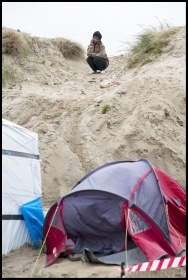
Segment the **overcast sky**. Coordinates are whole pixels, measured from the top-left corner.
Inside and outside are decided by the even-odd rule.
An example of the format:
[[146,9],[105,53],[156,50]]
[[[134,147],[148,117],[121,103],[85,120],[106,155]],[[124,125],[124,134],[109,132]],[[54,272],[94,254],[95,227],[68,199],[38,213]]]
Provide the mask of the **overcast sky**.
[[125,42],[133,42],[137,34],[142,32],[144,28],[151,26],[159,27],[160,23],[165,23],[175,26],[186,26],[186,2],[126,2],[39,2],[2,2],[2,27],[6,27],[25,32],[33,36],[51,38],[63,37],[79,43],[86,49],[95,31],[100,31],[102,35],[102,41],[105,45],[107,54],[110,56],[117,55],[125,51],[128,46]]

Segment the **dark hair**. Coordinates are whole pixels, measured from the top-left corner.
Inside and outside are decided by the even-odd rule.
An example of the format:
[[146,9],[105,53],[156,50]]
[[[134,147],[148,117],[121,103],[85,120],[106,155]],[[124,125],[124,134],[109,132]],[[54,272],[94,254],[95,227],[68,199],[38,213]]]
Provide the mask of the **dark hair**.
[[102,36],[100,32],[98,31],[97,31],[93,33],[93,38],[95,36],[99,38],[101,41]]

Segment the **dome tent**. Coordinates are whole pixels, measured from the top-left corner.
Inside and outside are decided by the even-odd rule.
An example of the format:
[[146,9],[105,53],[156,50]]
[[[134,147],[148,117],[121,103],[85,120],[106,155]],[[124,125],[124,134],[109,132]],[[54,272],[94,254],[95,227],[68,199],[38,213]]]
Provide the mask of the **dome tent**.
[[[129,249],[128,247],[130,243],[125,243],[126,237],[126,233],[134,246],[131,248],[129,256],[129,264],[133,265],[147,260],[152,261],[163,257],[176,256],[182,252],[185,248],[186,240],[186,192],[177,182],[157,167],[153,166],[147,159],[141,159],[137,161],[120,161],[108,163],[99,167],[85,175],[72,189],[69,193],[53,204],[47,213],[44,221],[43,232],[43,238],[46,242],[46,266],[52,264],[58,256],[62,255],[62,253],[66,256],[70,254],[85,254],[90,261],[96,261],[114,264],[121,264],[125,257],[124,251]],[[112,258],[118,255],[123,258],[118,263]],[[134,257],[134,252],[140,256],[139,260]],[[108,255],[112,260],[107,259]],[[72,243],[69,247],[70,240]]]

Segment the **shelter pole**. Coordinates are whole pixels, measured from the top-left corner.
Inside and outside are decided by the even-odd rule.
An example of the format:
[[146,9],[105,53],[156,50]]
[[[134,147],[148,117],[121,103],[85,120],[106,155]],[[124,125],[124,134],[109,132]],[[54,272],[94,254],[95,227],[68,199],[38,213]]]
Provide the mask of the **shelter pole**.
[[127,219],[125,221],[126,225],[125,238],[125,247],[126,251],[125,249],[126,259],[126,263],[125,261],[126,265],[126,269],[128,267],[128,263],[127,248],[127,241],[128,237],[127,239],[128,233],[127,235],[128,231],[128,222],[130,211],[129,207],[128,209],[127,214]]

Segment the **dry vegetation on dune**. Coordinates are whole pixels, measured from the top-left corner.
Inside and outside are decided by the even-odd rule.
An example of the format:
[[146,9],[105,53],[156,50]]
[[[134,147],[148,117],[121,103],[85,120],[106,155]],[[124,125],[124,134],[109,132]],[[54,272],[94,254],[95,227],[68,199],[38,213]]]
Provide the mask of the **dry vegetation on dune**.
[[[123,67],[128,69],[144,65],[151,62],[156,60],[164,51],[165,47],[167,47],[172,37],[179,29],[165,22],[160,22],[159,27],[151,26],[143,29],[141,33],[136,36],[136,41],[131,44],[128,42],[124,42],[125,46],[127,43],[129,46],[129,50],[124,61]],[[2,54],[12,55],[16,59],[22,59],[26,58],[31,55],[36,53],[35,44],[35,40],[29,34],[14,30],[3,28],[2,33]],[[85,60],[86,54],[84,47],[79,43],[70,40],[65,38],[56,38],[50,40],[65,59],[70,60],[76,61]],[[13,69],[8,65],[6,65],[5,60],[3,55],[2,82],[3,86],[7,85],[8,81],[10,82],[14,79],[16,83],[16,75]],[[44,59],[37,63],[45,64]]]
[[[20,80],[17,67],[12,67],[11,63],[7,61],[7,56],[11,57],[13,61],[15,61],[21,65],[23,65],[24,61],[28,61],[33,62],[40,64],[46,64],[44,59],[35,60],[34,62],[34,57],[37,57],[38,50],[40,47],[40,38],[37,43],[37,38],[31,37],[29,34],[20,32],[19,30],[14,30],[3,28],[2,31],[2,56],[3,54],[2,62],[3,60],[2,67],[2,85],[5,86],[15,84],[19,82]],[[69,60],[78,61],[85,59],[85,52],[84,47],[80,44],[64,38],[54,38],[56,39],[46,40],[47,41],[54,45],[54,49],[64,58]],[[47,43],[47,47],[48,45],[50,49],[50,44]],[[53,68],[53,61],[51,65]]]
[[133,44],[129,44],[130,46],[129,52],[126,59],[127,59],[127,66],[128,68],[132,68],[136,66],[142,66],[146,64],[156,60],[160,55],[166,51],[170,51],[170,48],[164,49],[168,46],[173,35],[179,30],[178,27],[174,27],[167,22],[160,22],[160,24],[158,27],[154,26],[144,27],[143,26],[142,31],[140,34],[136,35],[136,40]]
[[[43,196],[43,204],[46,210],[59,198],[67,193],[86,173],[99,166],[108,162],[122,160],[137,160],[141,158],[146,158],[154,165],[159,167],[186,188],[186,107],[185,82],[186,40],[185,26],[178,27],[162,24],[158,28],[152,27],[144,28],[135,41],[124,55],[110,57],[110,63],[105,75],[88,75],[89,68],[85,60],[85,49],[82,45],[64,38],[49,39],[34,37],[20,31],[6,28],[2,28],[2,117],[38,133],[39,139],[39,149],[41,156],[41,169]],[[61,259],[53,266],[48,269],[43,268],[44,258],[43,255],[36,272],[36,277],[54,278],[83,276],[89,278],[102,276],[119,278],[119,271],[113,268],[94,266],[77,262],[77,266],[66,259],[65,266]],[[26,277],[30,276],[31,263],[35,263],[38,252],[29,246],[24,247],[11,253],[3,258],[3,278]],[[161,278],[173,276],[181,278],[185,277],[185,268],[180,268],[178,272],[165,272]],[[152,277],[157,278],[157,274],[153,273]],[[29,261],[25,255],[30,255]]]

